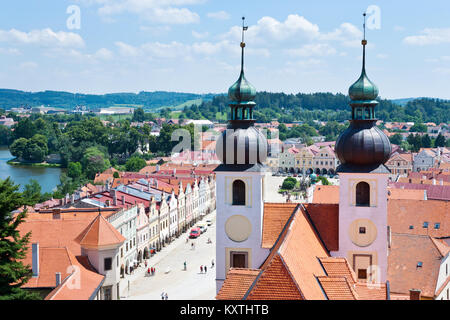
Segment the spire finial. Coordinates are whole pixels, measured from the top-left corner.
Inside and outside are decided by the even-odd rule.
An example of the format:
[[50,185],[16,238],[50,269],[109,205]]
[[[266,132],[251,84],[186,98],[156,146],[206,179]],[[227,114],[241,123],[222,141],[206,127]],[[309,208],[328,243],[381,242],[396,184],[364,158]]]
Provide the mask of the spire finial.
[[363,15],[364,19],[363,28],[363,38],[362,42],[363,48],[363,73],[365,70],[365,46],[367,45],[366,34],[366,14],[364,11]]
[[245,46],[244,37],[244,33],[248,28],[248,26],[245,26],[245,17],[242,17],[242,40],[240,45],[242,49],[241,60],[241,73],[243,73],[244,67],[244,50]]

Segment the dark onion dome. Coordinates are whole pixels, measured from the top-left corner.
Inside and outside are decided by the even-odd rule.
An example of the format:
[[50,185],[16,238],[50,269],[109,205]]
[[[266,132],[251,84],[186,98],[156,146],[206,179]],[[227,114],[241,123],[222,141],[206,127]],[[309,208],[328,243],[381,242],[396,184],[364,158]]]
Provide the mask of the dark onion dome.
[[253,101],[256,96],[256,90],[254,86],[249,83],[245,76],[242,70],[239,79],[229,88],[228,93],[229,98],[231,101],[240,103],[245,102]]
[[389,159],[391,151],[391,145],[387,136],[371,121],[360,121],[356,120],[351,122],[350,126],[340,135],[336,143],[335,151],[339,159],[342,164],[348,164],[360,166],[378,166],[385,163]]
[[391,152],[391,145],[389,140],[385,134],[376,126],[375,109],[378,103],[375,99],[378,97],[378,89],[374,83],[367,78],[365,67],[365,48],[367,41],[362,39],[363,51],[363,63],[361,77],[349,88],[350,104],[352,111],[352,118],[349,126],[339,137],[334,148],[341,165],[337,168],[337,172],[373,172],[388,173],[389,171],[383,164],[389,159]]
[[267,139],[258,129],[253,126],[249,126],[248,128],[234,128],[230,127],[226,130],[223,131],[222,135],[218,138],[216,146],[216,154],[221,162],[226,165],[246,165],[261,164],[267,159],[268,146]]

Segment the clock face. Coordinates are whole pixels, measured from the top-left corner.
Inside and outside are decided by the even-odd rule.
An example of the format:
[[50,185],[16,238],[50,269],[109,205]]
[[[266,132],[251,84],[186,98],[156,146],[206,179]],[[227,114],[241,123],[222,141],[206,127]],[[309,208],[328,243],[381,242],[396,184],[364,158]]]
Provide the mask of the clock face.
[[251,223],[248,218],[242,215],[234,215],[227,219],[225,226],[225,230],[227,235],[232,241],[237,242],[242,242],[248,239],[251,234],[252,227]]
[[371,220],[367,219],[359,219],[355,220],[350,224],[348,232],[351,240],[354,244],[360,247],[366,247],[372,244],[375,240],[377,236],[377,229],[375,225]]

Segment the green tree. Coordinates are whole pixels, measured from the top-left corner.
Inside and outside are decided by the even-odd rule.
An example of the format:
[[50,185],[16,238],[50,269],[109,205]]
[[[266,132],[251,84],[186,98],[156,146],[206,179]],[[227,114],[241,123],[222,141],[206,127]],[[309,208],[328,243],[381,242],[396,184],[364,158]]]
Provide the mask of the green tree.
[[146,161],[140,157],[134,156],[130,158],[129,158],[126,163],[126,170],[130,172],[138,172],[143,168],[146,166]]
[[290,190],[294,189],[295,186],[297,181],[296,180],[295,178],[289,177],[285,179],[284,180],[281,188],[286,190]]
[[421,141],[421,146],[424,148],[430,148],[432,144],[432,143],[431,139],[428,134],[426,134],[422,136]]
[[22,236],[18,229],[19,225],[26,219],[26,210],[14,216],[11,212],[24,204],[22,194],[18,192],[18,186],[14,185],[10,178],[4,180],[0,180],[0,300],[30,300],[41,299],[37,294],[21,289],[22,286],[27,283],[32,275],[32,271],[29,265],[24,265],[23,260],[26,256],[31,233],[28,233]]
[[79,179],[82,175],[82,167],[81,163],[77,162],[70,162],[67,169],[67,174],[70,178],[75,179]]
[[41,202],[42,194],[41,196],[42,189],[40,185],[37,180],[33,179],[30,179],[29,183],[24,186],[23,197],[25,205],[26,204],[32,206],[40,202]]
[[19,138],[14,141],[10,147],[10,153],[14,156],[20,159],[23,158],[25,150],[26,150],[28,142],[28,139],[24,138]]
[[401,145],[402,141],[403,143],[403,138],[401,134],[397,133],[395,134],[389,138],[390,142],[393,144],[397,145]]
[[102,152],[96,147],[91,147],[86,149],[85,153],[82,159],[82,163],[83,169],[85,174],[88,179],[94,179],[96,174],[97,173],[102,172],[111,166],[109,161],[103,152]]
[[138,108],[136,109],[135,109],[133,114],[132,121],[135,122],[141,122],[145,121],[145,114],[143,108]]
[[421,123],[416,123],[410,128],[409,132],[427,132],[427,126],[425,124]]
[[446,140],[444,136],[440,133],[439,134],[436,138],[434,144],[435,147],[445,147],[446,145]]

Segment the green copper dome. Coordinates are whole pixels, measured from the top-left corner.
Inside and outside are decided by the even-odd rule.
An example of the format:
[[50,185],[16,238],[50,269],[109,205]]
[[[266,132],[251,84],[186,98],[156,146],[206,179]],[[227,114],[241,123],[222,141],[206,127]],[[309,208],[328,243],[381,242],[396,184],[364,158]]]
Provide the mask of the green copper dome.
[[376,85],[368,78],[364,69],[363,69],[362,73],[360,77],[349,89],[349,95],[352,100],[359,100],[357,101],[366,100],[375,100],[378,96],[378,89]]
[[256,90],[254,86],[249,83],[245,77],[244,72],[241,72],[239,79],[230,87],[228,91],[228,95],[230,99],[231,100],[235,102],[241,102],[239,103],[252,101],[255,99],[256,95]]

